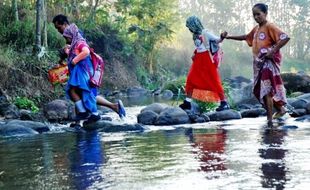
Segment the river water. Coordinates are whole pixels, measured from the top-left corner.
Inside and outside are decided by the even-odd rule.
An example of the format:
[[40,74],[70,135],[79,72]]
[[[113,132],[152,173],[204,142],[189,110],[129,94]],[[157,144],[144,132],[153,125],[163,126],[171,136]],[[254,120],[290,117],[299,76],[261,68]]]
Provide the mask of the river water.
[[[0,138],[0,189],[8,190],[15,189],[100,189],[123,190],[188,189],[256,189],[308,189],[310,184],[310,124],[297,122],[290,118],[283,124],[276,128],[270,129],[265,126],[265,118],[256,118],[219,122],[212,122],[201,124],[158,127],[150,125],[146,131],[137,133],[100,133],[95,131],[74,133],[58,130],[48,133],[29,137],[15,138]],[[128,118],[120,122],[135,123],[137,115],[142,107],[138,106],[127,108]],[[110,115],[114,120],[118,120],[116,114],[112,113]]]

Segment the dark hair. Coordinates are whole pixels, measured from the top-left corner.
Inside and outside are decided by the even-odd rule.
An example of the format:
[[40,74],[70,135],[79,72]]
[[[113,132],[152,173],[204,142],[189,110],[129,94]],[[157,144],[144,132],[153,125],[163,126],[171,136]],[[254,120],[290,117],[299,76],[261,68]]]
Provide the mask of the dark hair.
[[263,3],[258,3],[254,5],[253,8],[257,7],[258,8],[264,13],[268,13],[268,5],[267,5]]
[[66,23],[67,24],[69,24],[69,22],[66,16],[61,14],[57,15],[54,17],[52,22],[55,24],[56,22],[61,25],[62,25]]
[[60,48],[62,49],[58,49],[58,55],[60,58],[60,59],[64,60],[68,57],[66,53],[65,52],[64,48]]

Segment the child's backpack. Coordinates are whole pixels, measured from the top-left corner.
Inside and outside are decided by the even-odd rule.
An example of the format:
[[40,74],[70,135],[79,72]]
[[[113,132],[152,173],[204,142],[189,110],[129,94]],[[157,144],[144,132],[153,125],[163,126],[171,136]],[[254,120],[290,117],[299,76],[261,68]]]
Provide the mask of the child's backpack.
[[104,62],[101,56],[100,56],[94,52],[93,48],[90,48],[90,54],[93,66],[94,72],[92,76],[89,71],[90,77],[90,82],[91,86],[98,87],[102,86],[101,85],[104,71]]

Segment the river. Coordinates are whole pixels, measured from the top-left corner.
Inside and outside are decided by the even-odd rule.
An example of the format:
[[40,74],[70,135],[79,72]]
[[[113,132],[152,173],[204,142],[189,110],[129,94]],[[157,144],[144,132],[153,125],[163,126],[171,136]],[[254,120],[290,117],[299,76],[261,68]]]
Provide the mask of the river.
[[[97,189],[124,190],[187,189],[278,189],[307,189],[310,184],[310,124],[297,122],[290,118],[279,127],[271,129],[265,126],[265,117],[250,119],[234,120],[223,122],[212,122],[200,124],[171,126],[148,126],[146,131],[137,133],[103,133],[94,131],[88,132],[65,132],[61,128],[51,132],[29,137],[15,138],[0,138],[0,189],[8,190],[15,189]],[[127,107],[128,116],[125,121],[119,122],[136,123],[136,116],[143,107],[139,106]],[[112,120],[118,120],[116,113],[111,113]]]

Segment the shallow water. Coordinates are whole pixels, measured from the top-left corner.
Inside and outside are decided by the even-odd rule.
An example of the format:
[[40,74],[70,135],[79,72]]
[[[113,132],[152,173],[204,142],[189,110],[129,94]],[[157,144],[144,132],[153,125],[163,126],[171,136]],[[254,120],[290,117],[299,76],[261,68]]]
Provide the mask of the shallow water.
[[[276,128],[270,129],[265,126],[265,118],[256,118],[218,122],[213,122],[201,124],[159,127],[151,126],[143,133],[102,133],[94,132],[76,133],[64,132],[57,130],[52,133],[20,138],[0,138],[0,189],[128,189],[132,190],[139,189],[239,189],[307,189],[310,184],[310,124],[294,122],[293,119],[288,119],[286,123]],[[127,109],[129,116],[125,122],[136,122],[136,115],[142,107],[132,107]],[[117,120],[117,114],[111,113],[112,118]],[[294,129],[293,125],[299,128]]]

